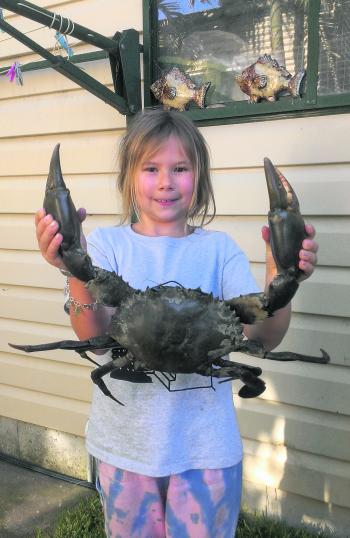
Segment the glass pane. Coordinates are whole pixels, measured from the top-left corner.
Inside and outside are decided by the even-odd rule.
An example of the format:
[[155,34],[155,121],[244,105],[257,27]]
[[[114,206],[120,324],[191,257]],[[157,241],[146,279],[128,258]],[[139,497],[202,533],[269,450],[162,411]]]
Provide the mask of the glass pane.
[[320,44],[318,93],[322,95],[338,94],[350,92],[350,0],[321,0],[320,23]]
[[270,2],[254,0],[156,0],[156,6],[158,10],[156,55],[153,66],[153,80],[158,79],[161,74],[174,66],[178,67],[187,74],[198,85],[211,81],[206,101],[207,105],[214,107],[228,102],[245,100],[249,98],[239,87],[236,78],[244,69],[257,61],[258,57],[267,54],[271,55],[293,75],[306,68],[307,32],[307,18],[306,13],[308,0],[271,0]]

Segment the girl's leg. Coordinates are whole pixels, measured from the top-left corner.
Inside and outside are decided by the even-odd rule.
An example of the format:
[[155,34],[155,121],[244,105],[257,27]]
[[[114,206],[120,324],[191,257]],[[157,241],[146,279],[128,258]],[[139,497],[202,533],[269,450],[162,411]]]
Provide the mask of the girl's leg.
[[242,464],[240,463],[235,466],[229,468],[209,470],[192,470],[170,477],[166,507],[166,536],[173,538],[233,538],[235,534],[240,508],[242,481]]
[[104,510],[106,534],[108,538],[165,538],[165,525],[164,510],[166,485],[163,479],[152,478],[123,470],[102,462],[98,462],[98,470],[99,490]]

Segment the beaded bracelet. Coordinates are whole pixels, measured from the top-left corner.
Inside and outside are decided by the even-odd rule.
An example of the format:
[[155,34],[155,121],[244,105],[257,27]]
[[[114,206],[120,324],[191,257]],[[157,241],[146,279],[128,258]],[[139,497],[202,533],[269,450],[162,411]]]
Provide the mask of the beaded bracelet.
[[81,303],[76,299],[71,296],[70,293],[69,279],[67,276],[64,292],[65,296],[68,296],[64,306],[65,310],[69,313],[70,306],[72,305],[73,309],[75,315],[79,315],[83,309],[91,310],[96,311],[100,303],[96,301],[92,303]]
[[75,315],[79,315],[83,309],[85,309],[95,311],[97,310],[99,303],[95,302],[91,303],[81,303],[73,297],[69,296],[68,299],[65,304],[68,309],[72,304],[74,312]]

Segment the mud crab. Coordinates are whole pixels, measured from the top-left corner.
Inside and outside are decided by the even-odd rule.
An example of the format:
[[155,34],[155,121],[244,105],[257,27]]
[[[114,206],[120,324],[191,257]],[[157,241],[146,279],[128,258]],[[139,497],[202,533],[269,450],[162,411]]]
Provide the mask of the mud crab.
[[[221,378],[221,382],[238,379],[244,383],[238,394],[245,398],[257,397],[265,390],[265,382],[259,377],[262,372],[261,368],[227,360],[224,356],[233,351],[237,351],[266,359],[285,361],[297,360],[319,363],[328,363],[329,356],[323,349],[321,358],[288,352],[268,352],[257,342],[243,339],[242,324],[251,324],[259,322],[287,304],[293,297],[298,287],[298,278],[301,272],[298,267],[298,255],[305,232],[304,221],[300,213],[298,199],[289,183],[267,158],[263,161],[270,200],[269,222],[272,250],[279,273],[271,283],[266,293],[254,293],[227,300],[220,300],[198,289],[187,289],[176,283],[170,282],[140,291],[133,288],[116,274],[94,266],[88,254],[82,249],[80,241],[80,223],[73,203],[62,176],[59,155],[59,145],[57,145],[52,156],[43,207],[60,223],[60,230],[64,238],[61,247],[62,258],[67,269],[84,283],[99,304],[116,307],[107,334],[82,341],[63,341],[37,345],[9,345],[26,352],[60,349],[73,350],[98,366],[91,374],[92,379],[105,395],[120,403],[111,393],[102,378],[109,373],[113,378],[142,383],[152,382],[150,374],[156,371],[171,373],[193,373]],[[88,356],[86,352],[98,349],[112,349],[112,360],[101,366]]]

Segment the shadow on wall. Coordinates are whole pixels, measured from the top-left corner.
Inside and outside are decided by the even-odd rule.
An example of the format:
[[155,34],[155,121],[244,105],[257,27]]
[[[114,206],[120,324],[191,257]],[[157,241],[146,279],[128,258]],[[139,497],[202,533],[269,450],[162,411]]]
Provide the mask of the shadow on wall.
[[[331,355],[331,363],[327,365],[300,363],[280,363],[268,361],[262,363],[257,359],[232,353],[232,359],[262,367],[267,389],[259,399],[245,401],[235,396],[245,453],[244,468],[244,502],[250,507],[281,518],[295,525],[303,524],[331,530],[338,536],[349,538],[350,518],[350,457],[349,453],[350,439],[349,411],[350,407],[350,316],[349,312],[350,292],[349,206],[348,201],[349,165],[331,165],[293,167],[291,174],[286,169],[286,176],[291,177],[307,221],[315,225],[319,246],[319,267],[311,279],[304,283],[293,301],[293,316],[291,326],[279,349],[319,356],[319,349],[324,348]],[[249,252],[250,258],[257,261],[256,246],[254,242],[254,256]],[[239,391],[235,383],[234,390]]]
[[[337,536],[349,537],[350,505],[348,492],[350,488],[349,461],[349,431],[348,418],[337,409],[334,395],[335,383],[322,383],[317,393],[317,377],[322,369],[337,368],[336,366],[311,365],[303,363],[269,363],[262,373],[268,386],[262,398],[243,401],[240,397],[235,398],[244,445],[244,484],[243,505],[282,519],[295,526],[302,525],[335,532]],[[249,358],[249,363],[257,364],[258,360]],[[323,370],[322,376],[328,374]]]

